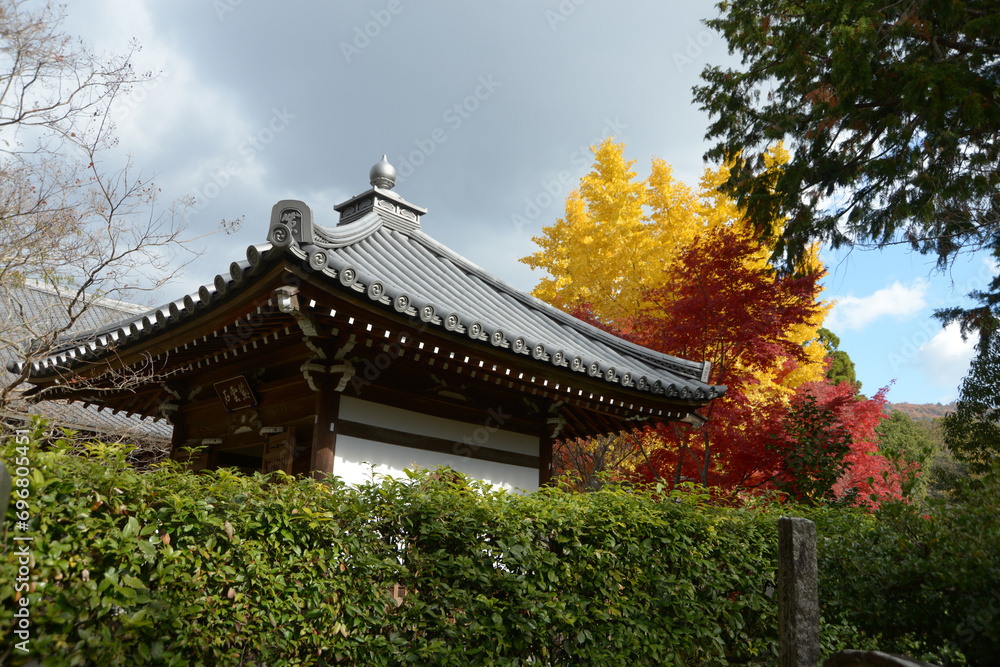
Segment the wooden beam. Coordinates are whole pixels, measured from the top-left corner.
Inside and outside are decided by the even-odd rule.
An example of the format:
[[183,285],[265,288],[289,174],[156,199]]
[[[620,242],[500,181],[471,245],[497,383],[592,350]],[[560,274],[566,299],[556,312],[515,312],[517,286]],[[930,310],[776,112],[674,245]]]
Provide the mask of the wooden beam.
[[170,457],[174,458],[177,451],[183,446],[187,439],[187,427],[184,413],[178,409],[172,416],[171,422],[173,426],[170,449]]
[[[358,398],[420,413],[472,424],[481,425],[487,412],[485,405],[503,406],[503,398],[476,399],[471,404],[461,404],[453,400],[448,400],[431,395],[419,394],[409,391],[383,383],[377,386],[373,384],[357,394]],[[514,416],[505,421],[504,430],[535,436],[538,432],[538,424],[541,414],[536,420]],[[507,393],[510,403],[517,403],[520,399],[518,394]]]
[[[337,309],[338,326],[344,328],[347,317],[364,318],[374,326],[405,334],[408,338],[417,339],[448,352],[455,352],[456,358],[452,363],[479,372],[478,364],[471,364],[473,359],[500,366],[521,368],[529,376],[519,381],[525,384],[536,386],[540,392],[554,392],[562,398],[578,397],[577,391],[583,390],[585,399],[593,403],[592,411],[610,413],[617,407],[633,414],[639,414],[638,406],[645,406],[650,413],[657,411],[688,411],[709,405],[709,400],[683,400],[638,393],[590,376],[485,345],[472,342],[466,337],[446,332],[419,322],[410,317],[392,313],[390,309],[369,302],[359,297],[351,299],[340,289],[323,281],[311,281],[308,273],[300,267],[292,266],[288,269],[303,281],[301,298],[310,298],[317,302],[319,312]],[[354,332],[363,336],[367,333],[356,322]],[[457,361],[460,355],[470,357],[470,365]],[[571,395],[563,390],[563,386],[572,386],[574,390]],[[634,405],[634,409],[620,408],[621,403]],[[617,404],[613,407],[608,404],[609,399],[614,399]],[[407,344],[410,354],[418,351]],[[597,396],[605,396],[605,402],[598,401]],[[535,376],[535,382],[530,382],[530,376]],[[494,374],[484,368],[482,372]],[[557,383],[561,389],[554,389]],[[503,379],[518,380],[511,377]]]
[[353,421],[341,420],[338,425],[341,435],[416,449],[470,458],[474,459],[537,469],[540,464],[540,457],[487,447],[475,446],[471,447],[460,442],[385,428]]

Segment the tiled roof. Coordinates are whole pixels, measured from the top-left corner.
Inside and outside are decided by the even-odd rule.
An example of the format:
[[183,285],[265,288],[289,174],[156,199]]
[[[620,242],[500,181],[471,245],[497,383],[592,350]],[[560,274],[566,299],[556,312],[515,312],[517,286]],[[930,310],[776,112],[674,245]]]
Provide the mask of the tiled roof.
[[621,339],[581,321],[496,278],[422,232],[419,220],[426,211],[405,201],[395,193],[377,186],[336,207],[341,213],[341,224],[334,227],[314,226],[308,205],[288,199],[273,206],[267,243],[247,248],[248,261],[232,262],[229,275],[221,275],[194,294],[98,330],[86,341],[70,341],[61,351],[36,365],[33,374],[44,377],[53,366],[73,365],[75,358],[97,358],[112,342],[122,348],[183,321],[224,300],[251,282],[250,277],[283,258],[302,264],[320,279],[340,289],[351,298],[364,299],[448,333],[525,358],[526,363],[554,365],[636,392],[702,402],[720,396],[726,388],[707,384],[709,365],[658,353]]
[[[170,442],[172,427],[166,421],[139,418],[98,410],[96,406],[60,401],[41,401],[30,403],[15,399],[13,404],[14,414],[37,414],[49,418],[55,424],[76,430],[95,432],[118,439]],[[21,287],[7,288],[4,293],[9,299],[0,299],[0,322],[10,322],[4,327],[9,332],[26,320],[31,331],[44,332],[58,329],[66,319],[67,301],[75,291],[58,291],[49,286],[33,282],[28,282]],[[83,311],[65,338],[80,340],[88,339],[92,332],[147,311],[147,307],[106,298],[96,297]],[[7,346],[0,346],[0,381],[5,385],[14,380],[9,371],[18,371],[19,351]],[[14,308],[23,309],[24,315],[14,312]]]
[[[59,290],[35,281],[27,281],[23,286],[6,288],[6,292],[11,296],[11,303],[0,298],[0,321],[5,321],[10,314],[19,322],[27,322],[30,328],[39,331],[52,331],[62,326],[67,320],[67,309],[69,302],[75,295],[76,288],[66,288]],[[71,329],[73,335],[85,335],[85,332],[98,329],[128,317],[146,312],[148,307],[107,298],[87,296],[86,308],[76,307],[77,311],[83,310]],[[24,317],[9,312],[16,307],[24,308]],[[0,350],[0,357],[12,357],[12,351]]]
[[[382,224],[374,227],[366,237],[336,249],[319,245],[290,246],[289,251],[307,261],[323,249],[329,252],[323,273],[334,279],[353,270],[357,275],[356,282],[368,296],[374,284],[382,302],[394,303],[401,298],[409,301],[408,314],[419,317],[418,305],[423,312],[423,319],[453,332],[545,363],[549,363],[640,390],[662,387],[668,394],[692,398],[712,398],[721,391],[702,382],[708,371],[704,365],[652,352],[599,330],[508,285],[418,231],[405,233]],[[363,219],[351,225],[365,224],[368,220]]]
[[169,443],[172,435],[172,425],[164,419],[155,420],[134,415],[128,416],[123,413],[114,414],[111,410],[99,410],[97,406],[77,402],[55,401],[40,401],[27,406],[27,413],[40,415],[50,420],[51,424],[79,431],[92,431],[117,441]]

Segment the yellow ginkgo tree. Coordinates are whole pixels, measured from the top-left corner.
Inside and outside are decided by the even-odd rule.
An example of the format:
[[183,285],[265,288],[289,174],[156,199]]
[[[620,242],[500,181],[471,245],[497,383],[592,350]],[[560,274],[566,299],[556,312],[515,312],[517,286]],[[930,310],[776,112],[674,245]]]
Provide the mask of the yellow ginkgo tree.
[[[595,323],[626,332],[636,321],[648,320],[652,312],[669,304],[671,292],[690,279],[680,261],[681,256],[718,230],[725,229],[728,237],[755,244],[758,250],[740,255],[747,269],[758,273],[770,271],[769,260],[773,246],[766,240],[760,241],[747,225],[736,203],[718,191],[717,186],[728,178],[728,168],[706,169],[696,191],[673,177],[672,168],[660,159],[652,159],[650,175],[641,181],[634,169],[635,161],[624,158],[624,146],[609,139],[591,149],[596,157],[592,170],[581,179],[580,187],[568,196],[564,216],[533,239],[541,249],[520,261],[547,273],[534,290],[534,295],[569,312],[585,312]],[[810,314],[779,332],[784,341],[802,349],[792,369],[788,364],[742,369],[754,377],[743,396],[749,404],[770,405],[789,401],[798,386],[823,379],[827,351],[817,333],[831,305],[816,300],[807,310]],[[815,273],[823,271],[815,247],[806,260]],[[621,442],[604,440],[574,446],[600,449],[612,441],[621,452]],[[630,462],[624,459],[620,467],[640,466],[645,452],[637,452]],[[769,156],[776,166],[788,158],[780,147]],[[726,359],[730,371],[740,372],[741,359]],[[595,450],[594,460],[607,460],[602,456]],[[654,291],[657,299],[648,299]],[[780,220],[773,228],[780,230]]]
[[[663,159],[653,158],[649,177],[640,181],[634,169],[636,161],[624,158],[624,145],[609,138],[592,148],[595,158],[593,166],[566,200],[564,216],[532,239],[540,249],[519,261],[547,273],[532,292],[536,297],[571,312],[584,306],[599,322],[620,323],[649,307],[642,296],[651,289],[661,289],[685,277],[676,273],[676,259],[697,237],[720,226],[727,226],[746,238],[752,237],[755,231],[747,227],[736,203],[716,188],[728,178],[728,168],[705,169],[697,192],[673,177],[672,168]],[[822,303],[813,320],[786,331],[787,338],[804,346],[808,360],[782,379],[785,387],[792,389],[804,382],[819,380],[823,375],[827,350],[816,334],[832,304]],[[755,268],[768,266],[773,246],[765,242],[752,260]],[[822,270],[817,247],[812,248],[806,259],[813,270]],[[768,157],[775,165],[787,161],[787,152],[779,146]],[[780,233],[780,221],[773,226]]]
[[661,284],[678,247],[690,242],[701,226],[701,203],[688,187],[673,178],[670,167],[661,160],[654,160],[651,178],[639,180],[634,169],[635,161],[623,158],[623,144],[613,143],[610,138],[594,148],[595,160],[592,170],[581,179],[580,187],[567,197],[564,216],[532,239],[541,249],[520,260],[533,268],[547,272],[533,292],[539,299],[569,310],[586,303],[598,319],[609,322],[618,321],[639,311],[643,292]]

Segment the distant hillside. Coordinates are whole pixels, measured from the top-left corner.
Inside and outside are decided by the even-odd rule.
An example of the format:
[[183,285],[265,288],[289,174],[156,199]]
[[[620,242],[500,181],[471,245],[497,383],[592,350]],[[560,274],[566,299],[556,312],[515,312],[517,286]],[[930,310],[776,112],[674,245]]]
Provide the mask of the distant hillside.
[[948,412],[952,412],[957,409],[955,401],[945,405],[939,404],[921,404],[899,403],[890,403],[886,405],[886,411],[891,412],[895,410],[902,412],[910,417],[915,421],[930,421],[942,417]]

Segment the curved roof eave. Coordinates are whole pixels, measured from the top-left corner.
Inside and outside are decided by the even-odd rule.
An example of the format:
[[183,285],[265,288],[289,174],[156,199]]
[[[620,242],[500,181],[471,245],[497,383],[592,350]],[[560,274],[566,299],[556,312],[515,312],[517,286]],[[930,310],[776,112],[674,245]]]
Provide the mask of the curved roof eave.
[[[275,234],[276,210],[293,204],[309,210],[303,202],[282,201],[274,207],[268,243],[247,247],[247,260],[230,264],[230,276],[220,275],[194,293],[93,332],[83,340],[79,334],[43,359],[33,363],[33,375],[39,377],[84,359],[94,361],[106,348],[130,346],[220,303],[249,283],[246,278],[261,273],[265,266],[284,258],[345,291],[353,298],[379,301],[392,312],[394,298],[405,297],[407,307],[395,313],[425,321],[417,307],[431,305],[434,312],[429,321],[446,332],[525,357],[531,362],[562,367],[635,393],[657,395],[689,401],[707,401],[722,395],[727,387],[707,384],[708,364],[689,361],[650,350],[616,337],[574,317],[501,280],[435,240],[408,221],[403,229],[377,207],[337,228],[308,228],[309,243],[300,237],[305,233]],[[353,286],[361,281],[365,288],[378,281],[383,287],[374,298],[368,288],[359,293]],[[306,216],[311,226],[311,211]]]

